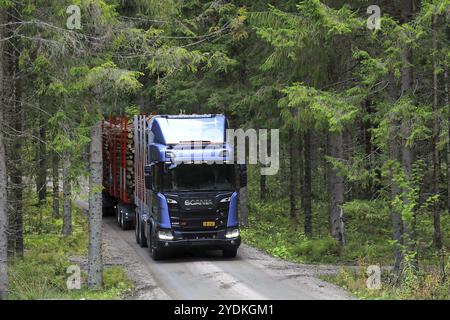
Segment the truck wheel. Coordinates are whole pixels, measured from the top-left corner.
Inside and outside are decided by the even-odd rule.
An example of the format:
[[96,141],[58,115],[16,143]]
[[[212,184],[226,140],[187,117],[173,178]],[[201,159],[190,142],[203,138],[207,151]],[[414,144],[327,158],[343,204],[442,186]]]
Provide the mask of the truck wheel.
[[140,247],[145,248],[143,247],[147,247],[147,241],[145,233],[145,225],[143,225],[142,221],[136,221],[136,224],[139,224],[137,231],[139,234],[138,233]]
[[237,255],[237,250],[239,249],[235,248],[226,248],[228,249],[223,249],[223,256],[227,258],[235,258]]
[[117,223],[119,227],[123,227],[121,225],[121,216],[120,212],[119,205],[116,205],[115,210]]
[[131,227],[131,222],[129,221],[125,221],[124,219],[124,215],[122,214],[120,214],[121,218],[121,223],[120,223],[122,230],[126,231],[127,230],[131,229],[132,225]]
[[158,248],[154,247],[154,243],[156,236],[153,231],[151,227],[150,226],[149,238],[148,242],[147,240],[151,258],[155,261],[156,261],[160,260],[164,258],[164,255],[162,251],[157,249]]
[[124,222],[124,218],[122,213],[118,213],[120,214],[120,226],[122,230],[126,230],[126,224]]
[[141,236],[139,228],[140,228],[140,224],[137,212],[135,215],[135,233],[136,243],[140,245],[141,245]]
[[151,256],[154,261],[158,261],[164,259],[165,255],[164,254],[161,250],[154,249],[151,254]]

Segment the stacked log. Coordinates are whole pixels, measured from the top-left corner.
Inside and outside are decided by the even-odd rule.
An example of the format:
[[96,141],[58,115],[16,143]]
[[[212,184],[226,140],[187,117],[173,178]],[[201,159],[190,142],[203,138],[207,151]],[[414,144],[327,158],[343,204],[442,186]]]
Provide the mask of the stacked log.
[[103,121],[103,164],[104,188],[110,195],[117,198],[126,203],[133,203],[134,193],[135,173],[134,162],[134,128],[133,123],[124,118],[111,118],[110,121]]

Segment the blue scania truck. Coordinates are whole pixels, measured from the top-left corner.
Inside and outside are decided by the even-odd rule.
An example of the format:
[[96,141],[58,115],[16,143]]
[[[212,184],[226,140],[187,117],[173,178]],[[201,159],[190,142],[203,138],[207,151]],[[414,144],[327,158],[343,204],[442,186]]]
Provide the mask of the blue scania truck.
[[246,185],[246,170],[244,165],[234,165],[234,149],[227,144],[226,133],[228,122],[224,115],[203,115],[149,116],[135,116],[130,126],[134,132],[133,160],[134,164],[134,206],[118,202],[116,206],[119,224],[125,218],[134,225],[137,243],[144,247],[148,247],[152,258],[156,260],[164,258],[173,248],[196,248],[222,250],[224,257],[235,257],[241,242],[238,215],[238,188]]

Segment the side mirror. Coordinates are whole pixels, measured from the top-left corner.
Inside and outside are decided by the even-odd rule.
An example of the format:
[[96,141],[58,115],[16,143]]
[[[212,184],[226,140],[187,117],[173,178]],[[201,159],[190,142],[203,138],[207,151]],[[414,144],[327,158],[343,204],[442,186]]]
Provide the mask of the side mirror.
[[239,184],[240,188],[246,187],[247,185],[247,166],[244,164],[240,164],[238,165],[239,175]]
[[145,188],[149,190],[152,190],[152,179],[153,181],[152,168],[154,166],[150,165],[146,165],[144,169],[145,184]]

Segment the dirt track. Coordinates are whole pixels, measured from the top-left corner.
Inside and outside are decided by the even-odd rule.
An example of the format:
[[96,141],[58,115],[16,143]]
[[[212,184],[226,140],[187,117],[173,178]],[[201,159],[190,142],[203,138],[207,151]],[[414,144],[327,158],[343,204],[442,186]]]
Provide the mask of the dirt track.
[[286,299],[352,299],[350,295],[340,288],[315,278],[319,274],[336,273],[336,267],[302,265],[290,263],[274,258],[243,244],[239,250],[238,257],[234,259],[226,259],[222,257],[220,252],[192,253],[182,253],[162,262],[154,262],[149,256],[148,250],[137,245],[134,239],[134,231],[123,231],[118,228],[113,218],[104,218],[104,249],[105,263],[112,265],[120,265],[124,267],[130,277],[136,284],[136,299]]

